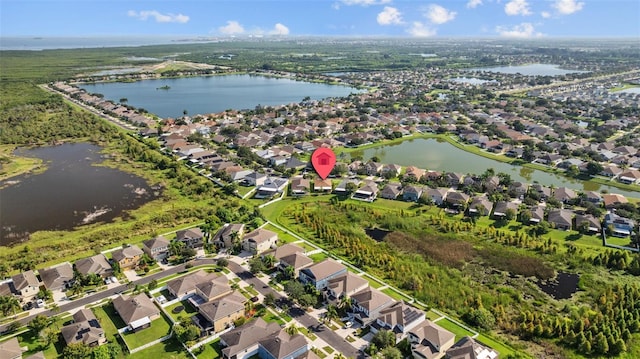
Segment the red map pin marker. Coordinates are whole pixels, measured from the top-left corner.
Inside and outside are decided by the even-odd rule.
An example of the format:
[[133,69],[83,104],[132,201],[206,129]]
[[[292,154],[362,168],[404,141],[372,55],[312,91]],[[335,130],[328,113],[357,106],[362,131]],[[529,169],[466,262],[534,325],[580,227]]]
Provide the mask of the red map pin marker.
[[336,156],[332,150],[328,148],[321,147],[314,151],[311,157],[311,161],[314,168],[317,173],[324,181],[333,169],[336,163]]

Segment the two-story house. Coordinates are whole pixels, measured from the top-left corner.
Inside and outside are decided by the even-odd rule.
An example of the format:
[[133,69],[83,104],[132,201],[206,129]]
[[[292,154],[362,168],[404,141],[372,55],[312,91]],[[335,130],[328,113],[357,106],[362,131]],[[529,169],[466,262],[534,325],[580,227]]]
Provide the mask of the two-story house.
[[325,260],[303,269],[299,273],[299,280],[304,283],[313,285],[316,289],[320,290],[326,288],[330,279],[337,277],[347,272],[347,268],[343,265],[332,259],[329,258]]
[[432,322],[427,319],[409,331],[408,336],[411,345],[413,357],[415,359],[439,359],[444,357],[447,350],[453,346],[455,338],[454,334]]
[[61,334],[66,344],[82,343],[90,347],[98,346],[103,344],[107,341],[105,333],[98,320],[90,309],[83,308],[74,313],[73,318],[73,323],[67,325],[61,328]]
[[277,233],[261,228],[259,228],[247,234],[243,238],[243,249],[252,253],[261,253],[271,248],[276,245],[278,238]]
[[204,246],[204,234],[201,229],[196,227],[197,228],[192,228],[184,230],[180,230],[176,232],[176,241],[184,243],[186,248],[200,248]]
[[150,257],[157,261],[161,261],[166,258],[169,254],[169,249],[170,241],[163,236],[158,236],[148,240],[143,241],[143,251]]
[[119,265],[122,270],[133,268],[139,265],[141,259],[144,252],[136,245],[133,245],[116,250],[112,252],[112,257],[113,261]]
[[352,304],[351,309],[354,319],[363,325],[368,325],[378,317],[381,311],[395,303],[395,300],[389,296],[376,289],[371,287],[368,287],[354,294],[351,297]]

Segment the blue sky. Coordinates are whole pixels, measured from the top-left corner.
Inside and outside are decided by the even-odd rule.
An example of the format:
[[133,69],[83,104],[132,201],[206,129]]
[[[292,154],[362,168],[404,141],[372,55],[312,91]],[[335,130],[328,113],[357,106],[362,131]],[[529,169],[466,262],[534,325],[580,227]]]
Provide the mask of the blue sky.
[[360,36],[446,37],[450,36],[526,38],[561,37],[640,37],[640,0],[448,0],[430,1],[384,0],[183,0],[140,1],[128,0],[0,0],[0,36],[91,36],[114,35],[240,36],[303,36],[307,35]]

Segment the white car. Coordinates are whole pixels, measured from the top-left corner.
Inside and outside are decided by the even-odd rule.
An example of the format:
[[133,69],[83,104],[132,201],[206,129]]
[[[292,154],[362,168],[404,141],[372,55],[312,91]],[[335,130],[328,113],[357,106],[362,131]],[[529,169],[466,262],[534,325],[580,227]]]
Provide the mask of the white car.
[[349,328],[354,324],[350,321],[346,321],[348,322],[345,322],[344,328]]
[[36,305],[39,309],[40,308],[44,307],[45,303],[42,299],[37,299],[36,301]]

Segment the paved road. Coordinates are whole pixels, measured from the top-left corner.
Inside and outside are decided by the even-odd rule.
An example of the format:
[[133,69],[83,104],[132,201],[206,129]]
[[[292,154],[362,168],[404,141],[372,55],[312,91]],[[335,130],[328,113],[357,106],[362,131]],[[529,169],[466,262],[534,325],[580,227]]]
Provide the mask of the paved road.
[[[22,324],[25,325],[33,319],[37,315],[53,316],[57,314],[83,307],[88,304],[100,301],[122,291],[129,289],[127,283],[119,286],[82,297],[64,304],[59,304],[59,310],[55,313],[50,310],[48,310],[22,318],[18,321]],[[185,270],[186,264],[182,264],[147,276],[145,276],[129,285],[146,285],[154,279],[158,280]],[[195,265],[200,265],[215,264],[215,260],[211,259],[200,259],[192,263]],[[0,325],[0,333],[4,332],[8,324]]]
[[274,290],[269,286],[265,286],[264,282],[257,278],[251,273],[235,262],[229,261],[229,269],[250,285],[253,284],[255,290],[264,295],[271,293],[275,296],[276,301],[286,305],[290,308],[288,313],[291,317],[296,319],[302,325],[307,328],[333,348],[340,352],[347,358],[357,358],[361,356],[361,353],[343,338],[331,330],[321,325],[319,321],[291,303],[288,298],[284,297]]

